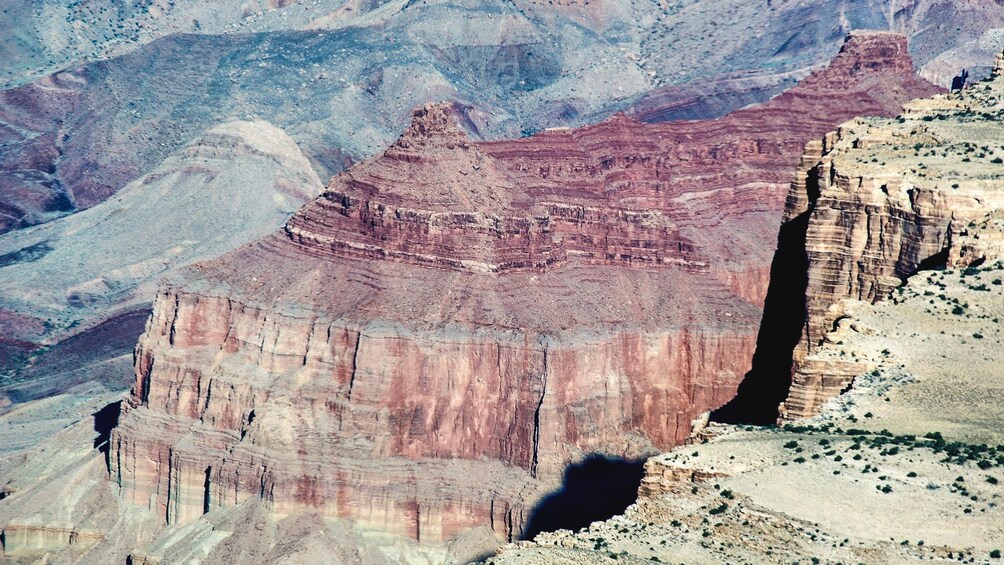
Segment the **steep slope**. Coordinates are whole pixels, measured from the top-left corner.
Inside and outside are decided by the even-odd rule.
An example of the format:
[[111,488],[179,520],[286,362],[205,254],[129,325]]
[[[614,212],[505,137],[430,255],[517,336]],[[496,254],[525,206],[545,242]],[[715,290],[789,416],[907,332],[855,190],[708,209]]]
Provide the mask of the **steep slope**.
[[842,299],[880,300],[919,269],[941,266],[960,267],[982,262],[999,244],[995,237],[970,233],[979,226],[993,225],[1004,204],[1000,178],[1004,178],[1004,130],[1000,126],[1001,106],[1000,93],[1004,87],[1004,60],[1000,56],[992,77],[959,93],[911,103],[897,120],[855,120],[808,147],[809,154],[789,195],[785,215],[787,222],[804,215],[809,219],[804,241],[808,264],[805,298],[806,315],[801,339],[794,353],[793,386],[782,408],[782,417],[793,419],[814,415],[820,405],[847,385],[857,366],[817,360],[813,354],[842,314],[840,303]]
[[156,512],[172,524],[196,522],[205,511],[259,499],[280,516],[308,510],[434,545],[486,524],[503,540],[521,536],[535,504],[558,485],[565,467],[591,453],[634,459],[683,441],[695,415],[728,401],[748,366],[767,268],[770,247],[786,182],[805,142],[852,113],[894,113],[903,101],[938,90],[914,76],[902,35],[854,33],[832,65],[772,102],[716,121],[647,125],[620,116],[593,127],[549,132],[513,142],[474,143],[456,124],[464,115],[449,105],[424,106],[398,141],[380,156],[333,178],[326,192],[292,218],[281,231],[175,276],[160,290],[152,319],[136,350],[136,381],[121,424],[114,433],[112,469],[126,499]]
[[[0,311],[14,313],[0,321],[4,341],[13,342],[10,353],[18,355],[16,339],[28,344],[70,332],[79,336],[51,350],[34,351],[34,360],[3,381],[3,395],[17,401],[58,392],[97,375],[89,362],[126,355],[148,312],[151,297],[161,277],[184,264],[221,254],[237,244],[260,237],[283,223],[293,211],[321,191],[321,183],[293,141],[284,132],[265,122],[233,122],[216,127],[163,162],[158,168],[124,188],[117,196],[89,210],[41,226],[0,236]],[[126,343],[118,344],[117,333],[124,334]]]

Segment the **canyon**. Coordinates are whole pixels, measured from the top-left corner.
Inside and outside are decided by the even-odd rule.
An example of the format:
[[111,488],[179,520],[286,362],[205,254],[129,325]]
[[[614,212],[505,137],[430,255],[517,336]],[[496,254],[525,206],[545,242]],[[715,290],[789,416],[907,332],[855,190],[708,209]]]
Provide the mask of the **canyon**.
[[716,423],[698,425],[686,445],[647,460],[637,501],[622,514],[575,531],[561,530],[507,545],[483,562],[492,565],[575,563],[786,563],[795,561],[908,563],[933,560],[997,564],[1004,542],[1001,511],[1004,440],[1000,404],[1004,398],[1004,378],[1000,369],[1001,318],[1004,314],[1004,166],[1001,162],[1004,54],[1000,54],[990,76],[964,90],[910,102],[896,119],[858,118],[809,143],[787,201],[786,223],[805,213],[801,238],[807,255],[800,341],[795,352],[794,383],[782,409],[782,425],[765,427]]
[[[134,386],[124,401],[112,380],[56,384],[38,378],[20,394],[48,397],[9,406],[0,421],[5,436],[18,439],[0,450],[4,557],[132,562],[334,560],[341,563],[467,562],[540,530],[532,527],[546,503],[581,467],[599,460],[643,472],[640,503],[588,532],[543,534],[502,548],[497,563],[666,559],[768,561],[823,551],[804,529],[815,519],[835,545],[840,535],[863,536],[839,518],[828,521],[777,489],[793,482],[830,497],[820,473],[845,472],[834,457],[789,470],[787,442],[816,442],[816,435],[853,451],[852,442],[831,428],[877,416],[899,435],[930,430],[910,409],[877,401],[906,379],[895,362],[910,353],[867,327],[884,324],[854,300],[878,301],[926,267],[971,268],[998,260],[998,76],[962,92],[909,102],[943,91],[916,75],[902,34],[860,31],[849,35],[839,55],[782,95],[714,120],[645,123],[670,113],[656,101],[647,114],[617,114],[593,127],[552,128],[521,139],[482,141],[477,111],[460,103],[420,104],[409,125],[385,151],[338,173],[320,194],[280,226],[287,210],[318,193],[310,152],[302,153],[279,129],[264,122],[234,122],[189,145],[134,189],[180,175],[222,176],[222,203],[234,199],[232,169],[202,170],[185,160],[240,158],[255,176],[273,180],[254,191],[256,202],[271,202],[241,240],[248,242],[216,259],[234,227],[222,230],[215,246],[182,250],[165,247],[127,273],[99,273],[105,282],[79,287],[68,278],[81,305],[102,316],[104,300],[135,309],[160,275],[167,274],[134,352]],[[806,269],[791,269],[804,316],[788,331],[798,341],[777,381],[794,380],[779,413],[784,419],[815,416],[830,428],[739,429],[716,423],[701,431],[707,413],[744,394],[767,325],[759,326],[777,307],[778,270],[771,268],[778,221],[802,248]],[[74,218],[130,216],[132,225],[170,230],[171,218],[137,214],[128,190],[92,208],[23,233],[67,233],[62,247],[43,249],[41,235],[11,248],[25,273],[73,251]],[[863,549],[835,550],[836,559],[898,558],[974,550],[955,532],[937,538],[940,546],[907,551],[869,540]],[[945,434],[966,441],[994,441],[994,421],[956,422]],[[727,524],[711,550],[697,537],[713,503]],[[994,313],[994,269],[967,305]],[[890,483],[917,486],[887,451],[868,461],[898,469]],[[781,552],[769,540],[748,554],[729,549],[750,534],[780,540]],[[924,396],[953,391],[951,379],[929,378]],[[648,545],[678,537],[684,549],[660,554]],[[658,521],[669,539],[632,537]],[[240,200],[228,207],[215,200],[222,219],[244,209]],[[823,406],[840,391],[875,390]],[[1001,533],[982,527],[985,554]],[[959,463],[967,481],[983,480],[980,472]],[[928,295],[907,291],[916,308]],[[971,489],[993,501],[992,487]],[[640,462],[688,441],[688,447]]]
[[135,350],[136,380],[110,444],[110,470],[125,500],[151,510],[172,525],[189,524],[208,512],[256,499],[280,517],[307,511],[437,546],[482,526],[503,541],[522,537],[535,505],[560,485],[564,470],[592,453],[631,462],[685,441],[697,416],[730,400],[749,367],[783,191],[806,141],[858,113],[894,115],[908,99],[940,91],[916,76],[901,34],[854,33],[831,64],[769,102],[713,121],[644,124],[622,115],[588,128],[553,130],[516,141],[475,142],[461,129],[464,114],[453,105],[423,105],[401,137],[385,152],[334,177],[323,194],[294,215],[279,232],[177,273],[160,289],[146,330]]
[[[693,0],[654,3],[497,1],[491,0],[248,2],[217,9],[192,0],[146,1],[127,6],[101,0],[83,3],[17,2],[0,11],[0,27],[11,31],[0,44],[0,224],[0,281],[15,285],[28,278],[52,301],[0,300],[0,404],[15,403],[59,390],[86,373],[99,374],[102,382],[114,381],[108,360],[118,364],[130,354],[154,295],[138,278],[115,276],[115,290],[81,308],[62,276],[48,277],[32,270],[33,260],[45,247],[17,246],[34,225],[54,224],[115,198],[125,187],[147,177],[214,128],[234,122],[269,123],[290,136],[317,176],[324,180],[390,145],[411,119],[411,109],[433,101],[452,100],[463,114],[472,139],[503,139],[529,135],[547,128],[594,124],[621,110],[643,122],[717,117],[776,96],[833,58],[847,33],[856,29],[887,29],[905,33],[916,72],[944,87],[963,66],[978,76],[991,65],[995,29],[1004,26],[1004,7],[993,3],[919,0],[891,5],[885,0],[752,3],[739,0],[719,0],[714,6]],[[165,242],[192,252],[160,255],[166,271],[226,250],[194,238]],[[60,351],[79,352],[81,344],[93,344],[104,353],[90,358],[76,354],[68,378]],[[240,227],[224,223],[214,241],[231,240],[231,248],[248,240]],[[192,218],[213,217],[205,199],[194,199],[182,212]],[[108,270],[124,273],[135,266],[111,252],[102,263]],[[254,227],[258,235],[276,226],[270,222]],[[81,220],[56,225],[82,227]],[[736,15],[723,22],[721,12]]]

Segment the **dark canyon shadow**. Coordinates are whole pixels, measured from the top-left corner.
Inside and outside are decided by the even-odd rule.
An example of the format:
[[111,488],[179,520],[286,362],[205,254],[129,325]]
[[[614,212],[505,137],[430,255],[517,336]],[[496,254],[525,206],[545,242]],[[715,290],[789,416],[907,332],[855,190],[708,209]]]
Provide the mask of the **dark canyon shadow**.
[[621,513],[636,500],[639,486],[644,473],[643,466],[644,460],[628,460],[594,454],[581,461],[566,468],[561,488],[544,499],[533,509],[524,532],[523,539],[531,539],[542,532],[563,529],[576,531],[598,520],[605,520]]
[[108,404],[93,414],[94,422],[94,430],[99,434],[94,440],[93,447],[97,449],[105,456],[106,467],[110,472],[110,438],[112,430],[118,425],[121,409],[122,400]]
[[818,181],[813,168],[806,177],[806,189],[810,204],[806,211],[782,225],[779,231],[777,248],[771,264],[770,279],[751,369],[740,384],[735,398],[710,414],[713,421],[735,424],[770,425],[777,422],[779,404],[785,400],[791,385],[791,372],[794,348],[798,345],[806,319],[806,291],[808,283],[808,259],[806,251],[806,235],[810,219],[819,195]]

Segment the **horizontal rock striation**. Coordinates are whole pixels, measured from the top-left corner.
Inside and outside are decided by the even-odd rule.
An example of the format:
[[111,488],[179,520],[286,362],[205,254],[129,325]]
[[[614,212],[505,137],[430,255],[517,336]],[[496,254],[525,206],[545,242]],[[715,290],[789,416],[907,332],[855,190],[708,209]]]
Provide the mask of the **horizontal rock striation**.
[[558,487],[565,467],[593,452],[633,460],[685,440],[695,416],[730,400],[749,365],[785,183],[805,143],[856,113],[892,114],[905,100],[935,89],[913,75],[903,38],[890,34],[856,34],[831,66],[770,103],[713,121],[647,125],[623,116],[580,130],[554,130],[516,141],[474,142],[460,129],[452,106],[430,105],[417,109],[411,126],[384,154],[332,178],[325,193],[292,217],[282,230],[170,279],[162,289],[135,354],[136,382],[112,441],[111,471],[127,500],[157,510],[170,524],[189,522],[211,509],[259,498],[280,515],[307,509],[434,545],[476,526],[487,525],[502,539],[518,538],[543,495]]
[[996,229],[1004,202],[1001,180],[1004,168],[996,154],[1004,153],[1004,147],[997,140],[1004,139],[1000,118],[1004,111],[999,99],[1004,87],[1004,74],[999,69],[992,78],[957,93],[911,102],[897,119],[859,119],[846,123],[819,142],[811,142],[788,197],[785,214],[786,222],[809,213],[805,244],[809,264],[806,294],[806,318],[800,342],[794,353],[793,385],[781,411],[783,420],[816,415],[822,403],[842,391],[860,371],[832,366],[832,362],[813,359],[813,354],[842,315],[841,299],[878,301],[920,269],[942,266],[963,267],[999,255],[1001,247]]

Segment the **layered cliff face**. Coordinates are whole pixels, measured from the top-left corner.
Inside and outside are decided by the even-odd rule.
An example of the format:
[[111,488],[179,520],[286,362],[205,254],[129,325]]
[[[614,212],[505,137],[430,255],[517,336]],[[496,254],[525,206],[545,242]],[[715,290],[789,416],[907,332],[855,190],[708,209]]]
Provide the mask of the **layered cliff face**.
[[810,143],[786,203],[785,218],[788,223],[800,217],[809,219],[804,243],[808,261],[805,322],[800,342],[794,351],[793,386],[782,408],[782,418],[793,419],[814,415],[822,404],[847,387],[856,372],[836,367],[833,361],[816,359],[814,353],[842,315],[841,299],[875,301],[883,298],[919,269],[943,266],[965,267],[993,256],[1001,249],[997,226],[1004,202],[1001,180],[1004,176],[1004,155],[1001,95],[1004,90],[1004,64],[999,56],[993,77],[960,92],[912,102],[897,119],[859,119],[846,123],[819,142]]
[[566,463],[591,452],[637,458],[685,438],[695,411],[726,401],[745,369],[758,310],[715,281],[666,219],[654,212],[611,211],[531,201],[502,166],[452,127],[448,107],[420,109],[412,128],[382,157],[334,179],[325,194],[290,220],[282,232],[198,268],[160,293],[152,320],[136,351],[137,377],[130,413],[116,433],[114,468],[127,499],[162,511],[170,523],[189,522],[211,508],[261,496],[280,515],[307,508],[429,543],[445,541],[474,526],[491,525],[502,538],[518,538],[535,502],[558,483]]
[[559,130],[512,142],[474,143],[457,125],[459,113],[447,105],[423,106],[401,138],[383,154],[332,179],[325,194],[300,210],[281,231],[174,277],[160,290],[152,317],[136,349],[136,381],[121,424],[112,435],[112,473],[126,499],[154,510],[170,523],[191,522],[208,510],[258,498],[280,516],[306,509],[435,545],[477,525],[488,525],[500,539],[520,537],[534,504],[558,484],[565,466],[592,452],[633,459],[680,443],[697,414],[727,402],[749,365],[783,189],[805,143],[853,114],[893,114],[905,100],[937,90],[913,75],[904,38],[891,34],[854,34],[832,65],[771,102],[715,121],[644,125],[623,116],[581,130]]
[[[832,563],[920,563],[934,561],[997,562],[1004,535],[1000,485],[1004,477],[1004,373],[1000,368],[1004,310],[1004,223],[998,208],[989,221],[967,225],[967,239],[980,242],[982,265],[918,272],[889,301],[844,300],[842,318],[814,351],[810,361],[844,373],[849,391],[820,407],[819,414],[792,424],[768,427],[732,426],[712,423],[688,440],[688,445],[646,460],[637,500],[624,513],[575,532],[562,530],[504,546],[484,562],[490,565],[520,565],[639,563],[789,563],[808,560]],[[998,121],[992,113],[976,120]]]

